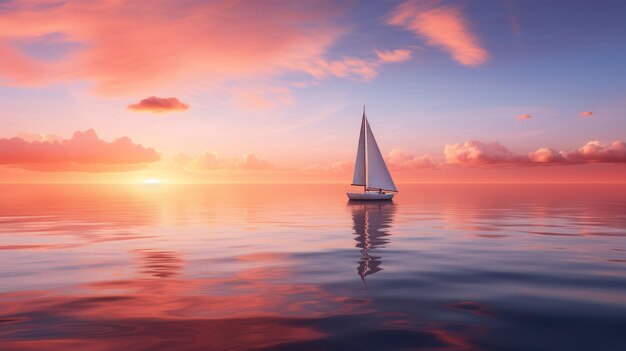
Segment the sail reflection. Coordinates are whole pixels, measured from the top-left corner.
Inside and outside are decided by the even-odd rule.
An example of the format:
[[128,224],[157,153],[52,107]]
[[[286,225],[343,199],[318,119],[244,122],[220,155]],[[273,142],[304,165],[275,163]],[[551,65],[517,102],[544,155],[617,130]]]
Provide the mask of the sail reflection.
[[356,247],[361,248],[361,257],[357,270],[358,274],[364,282],[366,277],[382,270],[382,257],[376,253],[376,250],[383,247],[390,242],[390,228],[392,228],[394,213],[395,215],[396,207],[392,202],[381,202],[377,203],[367,202],[354,203],[349,201],[353,222],[353,230],[356,235],[355,239],[357,242]]

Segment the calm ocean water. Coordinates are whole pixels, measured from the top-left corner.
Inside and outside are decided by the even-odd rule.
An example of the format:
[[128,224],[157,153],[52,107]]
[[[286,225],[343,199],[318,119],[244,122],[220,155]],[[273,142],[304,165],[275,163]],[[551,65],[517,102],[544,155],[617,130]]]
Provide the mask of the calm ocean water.
[[331,185],[199,186],[138,185],[118,186],[4,186],[0,187],[0,350],[479,350],[626,350],[626,186],[578,185],[405,185],[393,203],[348,203],[343,191],[348,187]]

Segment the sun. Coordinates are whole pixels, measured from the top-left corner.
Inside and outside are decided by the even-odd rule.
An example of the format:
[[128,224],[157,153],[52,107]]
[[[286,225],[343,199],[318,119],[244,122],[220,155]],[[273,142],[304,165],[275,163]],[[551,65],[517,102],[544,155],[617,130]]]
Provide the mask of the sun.
[[160,184],[161,182],[161,180],[156,178],[147,178],[142,182],[145,184]]

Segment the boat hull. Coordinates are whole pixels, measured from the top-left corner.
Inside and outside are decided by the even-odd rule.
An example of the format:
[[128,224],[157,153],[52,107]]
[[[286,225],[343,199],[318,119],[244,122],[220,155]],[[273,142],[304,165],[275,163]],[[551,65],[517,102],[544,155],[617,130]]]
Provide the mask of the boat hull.
[[348,192],[347,195],[349,199],[349,200],[360,201],[377,201],[392,200],[392,199],[395,194],[393,193],[388,193],[382,194],[375,192],[377,193],[356,193]]

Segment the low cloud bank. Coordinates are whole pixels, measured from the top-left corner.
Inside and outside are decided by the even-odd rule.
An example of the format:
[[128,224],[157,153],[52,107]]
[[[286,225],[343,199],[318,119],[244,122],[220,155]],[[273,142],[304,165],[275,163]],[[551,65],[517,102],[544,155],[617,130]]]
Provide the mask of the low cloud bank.
[[622,141],[615,141],[609,144],[595,140],[588,142],[578,149],[570,152],[560,151],[550,148],[541,148],[527,154],[515,154],[503,145],[497,142],[487,143],[476,141],[467,141],[463,143],[447,144],[444,149],[444,155],[448,164],[470,164],[483,165],[506,164],[531,165],[560,165],[590,163],[626,163],[626,143]]
[[[23,168],[43,171],[48,170],[60,171],[65,170],[79,170],[99,172],[113,169],[117,170],[129,168],[136,169],[128,166],[153,162],[159,160],[159,155],[154,149],[133,143],[129,137],[121,137],[110,142],[105,141],[99,138],[93,128],[82,132],[77,130],[70,139],[49,138],[35,134],[25,133],[22,137],[6,138],[0,138],[0,164]],[[123,165],[125,167],[111,167]]]

